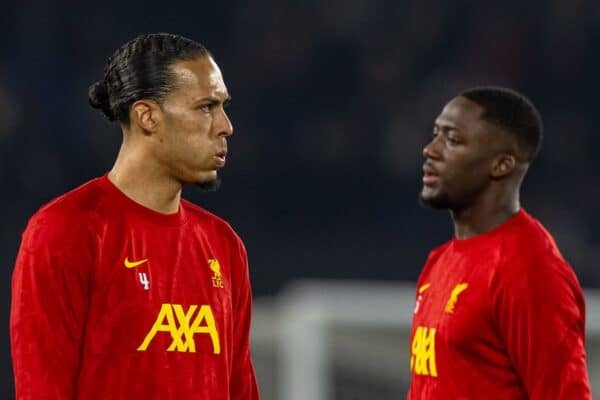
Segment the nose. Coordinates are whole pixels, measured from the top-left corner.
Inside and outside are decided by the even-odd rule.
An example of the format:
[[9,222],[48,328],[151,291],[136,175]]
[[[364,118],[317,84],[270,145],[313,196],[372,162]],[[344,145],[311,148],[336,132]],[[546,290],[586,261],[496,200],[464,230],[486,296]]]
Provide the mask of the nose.
[[424,147],[422,153],[424,158],[432,159],[436,159],[439,158],[440,154],[438,150],[436,145],[437,141],[437,137],[435,137],[425,146]]
[[218,136],[225,136],[225,137],[233,135],[233,127],[231,122],[224,109],[222,109],[215,121],[215,128]]

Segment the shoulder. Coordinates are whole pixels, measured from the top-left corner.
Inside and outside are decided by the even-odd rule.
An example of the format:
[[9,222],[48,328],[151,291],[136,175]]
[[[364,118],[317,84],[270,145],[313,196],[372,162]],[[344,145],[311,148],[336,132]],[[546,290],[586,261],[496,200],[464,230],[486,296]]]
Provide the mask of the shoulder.
[[523,317],[528,321],[539,320],[553,326],[559,324],[569,327],[582,326],[585,318],[585,301],[582,289],[574,271],[560,253],[552,237],[539,221],[531,217],[515,229],[519,231],[509,236],[502,245],[502,257],[493,272],[489,291],[494,314],[499,321],[510,321]]
[[247,261],[248,257],[245,245],[236,232],[228,222],[222,218],[189,201],[182,199],[182,205],[186,213],[187,223],[191,229],[201,235],[207,236],[212,244],[213,244],[224,253],[225,258],[237,267],[232,267],[236,274],[248,274],[248,268]]
[[436,247],[430,251],[428,255],[424,265],[419,275],[418,284],[419,286],[424,280],[428,279],[429,274],[431,273],[432,269],[437,262],[440,258],[446,251],[449,247],[453,241],[449,241]]
[[448,249],[452,242],[453,241],[447,241],[447,242],[443,244],[432,249],[429,253],[427,259],[426,264],[430,264],[435,263],[444,252]]
[[502,255],[496,278],[497,284],[515,289],[521,289],[528,292],[538,289],[542,291],[550,290],[561,287],[567,287],[575,291],[580,291],[580,287],[575,273],[569,263],[565,260],[552,236],[542,223],[530,215],[525,213],[522,223],[515,227],[513,234],[507,235],[502,244]]
[[99,177],[85,183],[53,199],[49,202],[41,206],[39,210],[32,216],[31,220],[40,221],[51,220],[73,217],[78,217],[82,214],[94,212],[98,204],[101,200],[102,189],[99,183]]
[[225,238],[242,246],[243,246],[243,242],[237,233],[233,228],[228,221],[187,200],[182,199],[182,206],[185,210],[191,223],[202,227],[205,229],[212,231],[217,235]]
[[537,219],[524,211],[523,222],[520,229],[514,237],[522,243],[526,243],[528,248],[530,248],[532,253],[543,253],[550,252],[552,256],[562,259],[563,258],[553,237],[544,225]]
[[569,265],[561,253],[553,237],[540,221],[528,214],[524,213],[523,220],[519,225],[515,227],[512,235],[507,235],[503,243],[503,250],[506,267],[513,265],[522,272],[525,269],[533,272],[540,273],[548,269],[570,269]]
[[63,241],[70,239],[68,238],[83,239],[81,235],[89,232],[96,225],[98,204],[102,201],[102,189],[98,183],[98,178],[87,182],[80,186],[57,197],[40,207],[32,216],[29,220],[23,236],[34,234],[44,236],[44,240],[49,240],[52,238]]

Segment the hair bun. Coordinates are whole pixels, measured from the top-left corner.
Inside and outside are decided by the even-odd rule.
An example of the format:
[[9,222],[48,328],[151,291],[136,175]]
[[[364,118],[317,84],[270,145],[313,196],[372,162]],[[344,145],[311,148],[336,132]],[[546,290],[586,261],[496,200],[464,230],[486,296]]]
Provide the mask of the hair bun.
[[105,116],[109,121],[113,121],[115,119],[112,111],[110,105],[108,90],[107,86],[105,81],[99,81],[92,84],[89,88],[88,93],[88,97],[89,103],[93,108],[101,110]]

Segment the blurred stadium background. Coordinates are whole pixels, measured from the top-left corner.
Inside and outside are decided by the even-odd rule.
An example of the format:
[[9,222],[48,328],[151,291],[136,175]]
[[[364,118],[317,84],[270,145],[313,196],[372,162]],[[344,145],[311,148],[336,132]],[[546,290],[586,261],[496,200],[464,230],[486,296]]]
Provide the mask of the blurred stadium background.
[[8,334],[10,278],[21,232],[29,216],[45,201],[109,170],[120,143],[120,132],[87,105],[87,86],[102,76],[103,63],[116,47],[140,33],[165,31],[182,34],[203,42],[215,54],[234,100],[229,110],[236,132],[230,143],[230,158],[221,191],[210,195],[187,189],[187,197],[229,220],[246,242],[249,252],[256,303],[253,337],[256,363],[265,400],[401,399],[407,383],[407,323],[412,305],[412,287],[429,249],[445,241],[452,232],[447,213],[420,209],[416,200],[420,184],[421,149],[431,133],[431,124],[443,104],[461,89],[478,84],[501,84],[526,92],[540,108],[547,128],[544,146],[525,183],[522,197],[524,206],[550,228],[588,293],[589,360],[595,394],[600,396],[600,311],[597,290],[600,286],[600,192],[598,92],[600,85],[600,6],[597,0],[496,1],[392,0],[281,1],[277,0],[148,3],[137,0],[90,2],[29,0],[3,2],[0,25],[0,177],[3,188],[0,257],[3,267],[0,309],[2,313],[0,398],[13,399]]

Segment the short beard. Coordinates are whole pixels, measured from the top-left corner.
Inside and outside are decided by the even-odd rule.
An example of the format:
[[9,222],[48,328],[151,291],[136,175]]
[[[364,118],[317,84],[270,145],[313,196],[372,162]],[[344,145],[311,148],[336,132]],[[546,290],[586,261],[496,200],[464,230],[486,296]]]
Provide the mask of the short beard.
[[424,207],[427,207],[435,209],[452,209],[452,204],[448,195],[445,193],[438,196],[433,197],[425,199],[420,193],[419,198],[419,204]]
[[221,184],[221,180],[218,176],[216,179],[210,181],[200,182],[199,182],[195,185],[201,190],[205,192],[215,192],[220,188]]

